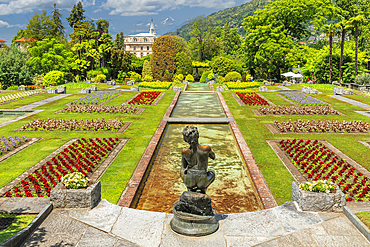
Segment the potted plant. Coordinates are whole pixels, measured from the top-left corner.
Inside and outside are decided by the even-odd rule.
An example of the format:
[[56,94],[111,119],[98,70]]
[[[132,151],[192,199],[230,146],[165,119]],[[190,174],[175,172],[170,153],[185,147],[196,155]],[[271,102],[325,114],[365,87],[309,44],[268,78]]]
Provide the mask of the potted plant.
[[340,212],[342,211],[342,207],[346,205],[346,201],[344,193],[340,190],[339,186],[328,181],[324,180],[319,180],[317,181],[301,183],[298,183],[294,181],[292,185],[292,195],[293,201],[297,202],[299,208],[303,211],[325,211]]
[[59,208],[92,208],[100,202],[101,198],[101,185],[100,181],[94,183],[86,178],[82,173],[78,172],[75,172],[68,174],[61,178],[61,182],[52,190],[50,195],[50,199],[54,207]]

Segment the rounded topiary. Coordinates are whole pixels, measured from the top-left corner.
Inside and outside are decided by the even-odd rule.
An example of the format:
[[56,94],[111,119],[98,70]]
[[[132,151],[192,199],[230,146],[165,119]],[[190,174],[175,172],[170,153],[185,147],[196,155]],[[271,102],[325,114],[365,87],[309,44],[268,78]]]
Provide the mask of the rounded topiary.
[[229,72],[225,77],[225,81],[228,82],[234,82],[242,79],[241,75],[240,74],[240,73],[233,71],[235,72]]
[[98,74],[95,78],[95,82],[100,82],[104,81],[105,78],[106,80],[106,76],[103,74]]
[[64,73],[60,71],[50,71],[44,76],[43,80],[43,84],[46,86],[51,86],[54,82],[57,85],[62,84],[63,82],[64,77]]
[[204,71],[200,79],[201,84],[202,83],[205,83],[207,79],[209,74],[213,72],[209,70],[206,71]]
[[192,82],[194,82],[194,77],[190,74],[188,74],[185,79],[185,81]]
[[180,81],[182,81],[184,78],[183,74],[179,74],[175,77]]

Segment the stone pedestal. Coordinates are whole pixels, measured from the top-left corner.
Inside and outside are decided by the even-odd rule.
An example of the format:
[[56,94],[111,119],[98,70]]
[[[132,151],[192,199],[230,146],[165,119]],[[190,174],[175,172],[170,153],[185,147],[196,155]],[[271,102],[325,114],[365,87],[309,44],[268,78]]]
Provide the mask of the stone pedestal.
[[101,185],[100,180],[86,188],[76,189],[68,189],[60,182],[51,192],[50,196],[50,200],[53,205],[53,207],[58,208],[92,208],[100,202],[101,198]]
[[332,193],[317,192],[313,192],[300,189],[297,182],[292,182],[292,199],[298,203],[299,208],[303,211],[312,211],[319,212],[323,211],[336,212],[342,212],[342,207],[346,205],[346,201],[345,196],[338,186],[336,184],[336,191]]

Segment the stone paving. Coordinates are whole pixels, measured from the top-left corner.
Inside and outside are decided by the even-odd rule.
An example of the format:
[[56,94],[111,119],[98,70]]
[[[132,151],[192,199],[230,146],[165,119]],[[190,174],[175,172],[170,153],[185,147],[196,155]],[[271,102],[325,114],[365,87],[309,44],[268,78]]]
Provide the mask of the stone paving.
[[294,202],[288,202],[283,205],[262,211],[222,215],[217,215],[220,225],[219,230],[214,234],[203,237],[189,237],[177,234],[171,230],[169,223],[174,215],[164,213],[139,210],[118,206],[102,200],[98,206],[90,210],[73,209],[67,210],[54,210],[49,216],[33,233],[22,246],[86,246],[90,247],[95,246],[181,246],[185,247],[204,246],[294,246],[370,246],[370,244],[343,214],[304,212],[297,211]]
[[328,96],[344,102],[354,105],[367,110],[370,110],[370,105],[354,100],[338,95],[328,95]]
[[285,90],[293,90],[289,88],[284,86],[278,86],[280,89]]
[[38,107],[51,102],[58,100],[71,95],[72,94],[62,94],[46,99],[32,103],[15,109],[18,111],[25,111],[30,110],[34,108]]

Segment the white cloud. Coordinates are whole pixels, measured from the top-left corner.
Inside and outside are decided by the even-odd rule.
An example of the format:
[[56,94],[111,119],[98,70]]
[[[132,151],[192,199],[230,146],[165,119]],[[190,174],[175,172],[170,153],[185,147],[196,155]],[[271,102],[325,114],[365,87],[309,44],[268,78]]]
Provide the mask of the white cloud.
[[101,6],[107,9],[112,9],[110,15],[133,16],[147,15],[154,14],[158,14],[158,12],[170,9],[170,10],[178,8],[182,6],[196,7],[215,8],[219,9],[224,8],[235,6],[235,0],[210,0],[206,1],[202,0],[107,0],[107,2]]
[[25,25],[19,24],[11,25],[7,22],[0,20],[0,27],[9,27],[7,28],[14,27],[19,27],[21,28],[27,26]]
[[[79,2],[79,0],[5,0],[1,0],[0,5],[0,15],[17,14],[28,13],[36,11],[40,11],[42,9],[49,9],[53,8],[54,3],[56,3],[58,9],[66,9],[70,10],[75,4]],[[95,0],[88,0],[82,1],[84,8],[91,5],[95,5]]]

